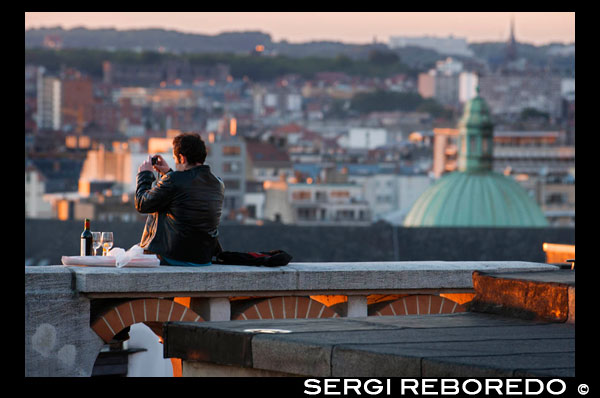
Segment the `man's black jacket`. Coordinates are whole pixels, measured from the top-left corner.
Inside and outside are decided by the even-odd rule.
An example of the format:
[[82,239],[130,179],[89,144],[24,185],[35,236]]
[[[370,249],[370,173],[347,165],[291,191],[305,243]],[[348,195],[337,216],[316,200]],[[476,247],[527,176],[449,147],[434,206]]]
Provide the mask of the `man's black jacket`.
[[156,180],[152,171],[143,171],[138,173],[135,201],[136,210],[141,213],[149,213],[144,229],[140,246],[148,251],[171,259],[202,264],[210,262],[219,245],[217,239],[219,222],[221,215],[224,197],[224,183],[211,172],[208,165],[200,165],[185,171],[171,171],[165,174],[153,188],[152,183]]

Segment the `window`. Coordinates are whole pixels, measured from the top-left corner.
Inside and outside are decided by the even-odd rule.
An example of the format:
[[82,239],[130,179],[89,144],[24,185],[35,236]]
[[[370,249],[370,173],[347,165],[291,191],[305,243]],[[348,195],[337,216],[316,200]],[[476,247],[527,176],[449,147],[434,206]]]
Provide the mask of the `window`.
[[545,204],[554,205],[560,205],[565,204],[568,202],[567,195],[563,193],[551,193],[545,196]]
[[292,193],[292,199],[295,200],[310,200],[311,198],[311,192],[309,191],[296,191]]
[[316,220],[316,209],[312,208],[299,208],[297,213],[298,215],[298,220],[306,221],[311,220]]
[[471,135],[469,144],[470,146],[470,154],[475,154],[477,151],[477,141],[476,137],[472,136]]
[[239,171],[240,169],[240,163],[238,162],[224,162],[223,165],[223,171],[226,173],[235,173]]
[[332,191],[330,195],[331,195],[332,198],[346,198],[350,197],[350,195],[349,191]]
[[229,179],[224,179],[223,181],[225,185],[225,189],[238,190],[240,189],[240,182],[239,180]]
[[340,210],[336,212],[336,220],[354,220],[355,216],[355,212],[352,210]]
[[317,191],[316,194],[316,201],[322,202],[326,202],[327,200],[327,196],[326,192],[321,191]]
[[376,197],[376,202],[379,203],[392,203],[392,197],[389,195],[379,195],[377,196]]
[[485,155],[489,155],[490,153],[491,146],[489,143],[489,139],[485,138],[482,141],[482,153]]
[[223,149],[223,155],[226,156],[236,156],[240,155],[241,151],[240,146],[224,146]]
[[231,196],[226,196],[224,199],[224,208],[227,209],[231,210],[236,208],[236,198]]

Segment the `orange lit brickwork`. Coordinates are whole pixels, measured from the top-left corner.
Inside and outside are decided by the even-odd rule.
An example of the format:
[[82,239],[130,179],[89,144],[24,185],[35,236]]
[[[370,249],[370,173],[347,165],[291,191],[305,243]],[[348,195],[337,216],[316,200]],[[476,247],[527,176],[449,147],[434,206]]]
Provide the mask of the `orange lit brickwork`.
[[434,295],[412,295],[389,302],[383,302],[370,306],[368,316],[388,316],[411,315],[446,314],[462,312],[466,311],[465,306],[449,299]]
[[438,295],[440,296],[458,303],[459,304],[464,304],[470,301],[474,298],[475,294],[476,293],[443,293]]
[[[314,295],[309,297],[329,307],[342,303],[348,302],[348,297],[345,295]],[[377,303],[382,301],[386,301],[395,300],[409,295],[407,294],[373,294],[367,296],[367,304],[369,305]],[[459,302],[461,304],[463,303]]]
[[326,306],[330,307],[336,304],[342,303],[348,301],[347,296],[343,295],[313,295],[315,296],[310,296],[311,299],[317,301],[322,304]]
[[107,343],[121,330],[136,323],[145,322],[189,321],[202,321],[203,319],[193,311],[186,307],[171,300],[161,299],[140,299],[126,302],[119,305],[98,316],[92,323],[92,329]]
[[232,320],[263,319],[278,319],[301,318],[325,318],[338,317],[339,315],[331,309],[319,302],[306,297],[291,296],[285,297],[277,297],[273,298],[257,299],[245,301],[232,302]]

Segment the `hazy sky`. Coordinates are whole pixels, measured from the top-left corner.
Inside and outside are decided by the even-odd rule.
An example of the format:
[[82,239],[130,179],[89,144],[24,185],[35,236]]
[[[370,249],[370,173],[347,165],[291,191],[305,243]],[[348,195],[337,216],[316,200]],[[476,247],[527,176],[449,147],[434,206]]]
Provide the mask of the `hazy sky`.
[[335,40],[350,43],[369,43],[375,38],[380,42],[388,42],[390,36],[428,36],[446,37],[451,34],[465,38],[470,42],[489,41],[503,41],[508,39],[511,15],[515,20],[515,34],[518,41],[539,45],[551,42],[572,43],[575,39],[575,12],[375,12],[180,12],[114,12],[26,12],[25,17],[25,28],[53,27],[60,26],[66,29],[76,27],[128,29],[151,28],[161,28],[189,33],[215,34],[227,31],[259,30],[270,35],[274,41],[287,40],[294,43],[315,40]]

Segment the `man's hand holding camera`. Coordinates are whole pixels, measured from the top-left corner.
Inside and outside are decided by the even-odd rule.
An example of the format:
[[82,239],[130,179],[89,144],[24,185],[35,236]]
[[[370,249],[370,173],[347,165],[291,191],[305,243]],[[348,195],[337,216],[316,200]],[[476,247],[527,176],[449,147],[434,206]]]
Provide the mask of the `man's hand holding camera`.
[[166,173],[171,169],[161,155],[150,156],[150,154],[147,159],[139,166],[138,172],[147,171],[158,171],[161,175]]

